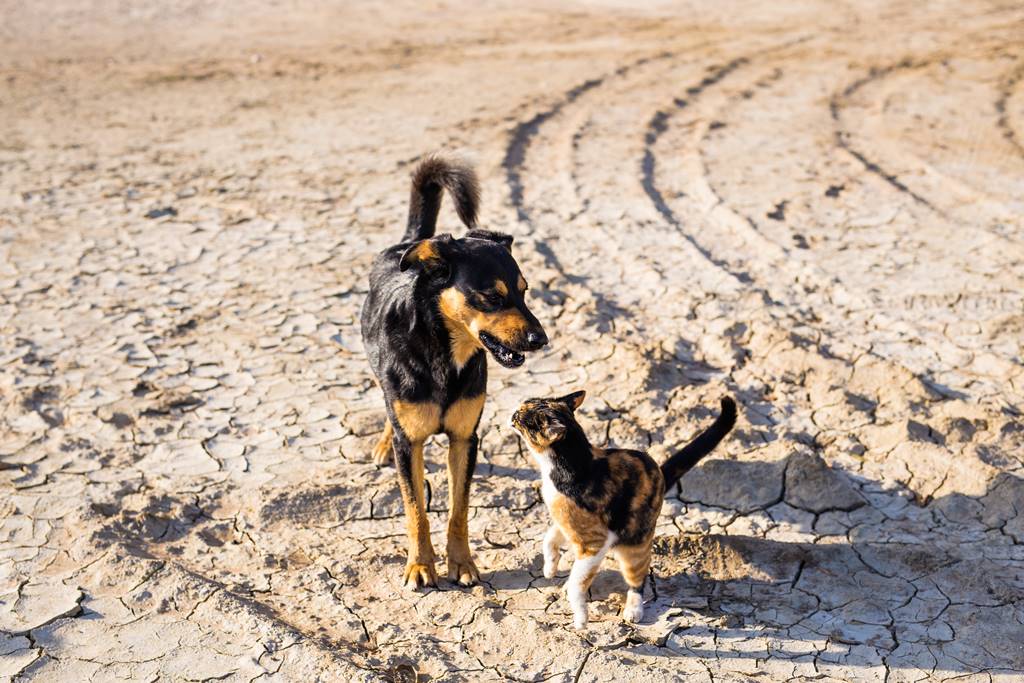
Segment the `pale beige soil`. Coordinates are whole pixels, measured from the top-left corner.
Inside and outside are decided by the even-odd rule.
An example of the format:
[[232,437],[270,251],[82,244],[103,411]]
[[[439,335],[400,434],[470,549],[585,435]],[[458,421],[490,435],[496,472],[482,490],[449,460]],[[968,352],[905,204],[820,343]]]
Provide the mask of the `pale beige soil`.
[[[803,2],[627,3],[419,3],[207,2],[0,2],[0,680],[386,680],[408,663],[426,680],[1020,680],[1024,673],[1024,100],[1024,8],[1016,2]],[[493,367],[469,527],[483,585],[413,593],[400,588],[405,528],[393,470],[369,462],[383,411],[359,342],[357,319],[372,255],[401,234],[412,162],[434,149],[458,150],[477,162],[484,184],[483,226],[509,232],[553,344],[516,372]],[[618,618],[625,588],[610,563],[594,585],[590,630],[576,634],[559,584],[541,578],[540,541],[547,521],[534,468],[504,422],[521,398],[582,387],[590,393],[582,415],[596,443],[649,447],[658,458],[702,427],[724,392],[742,403],[738,429],[665,506],[644,623],[633,629]],[[443,548],[446,490],[440,441],[428,465],[435,544]]]

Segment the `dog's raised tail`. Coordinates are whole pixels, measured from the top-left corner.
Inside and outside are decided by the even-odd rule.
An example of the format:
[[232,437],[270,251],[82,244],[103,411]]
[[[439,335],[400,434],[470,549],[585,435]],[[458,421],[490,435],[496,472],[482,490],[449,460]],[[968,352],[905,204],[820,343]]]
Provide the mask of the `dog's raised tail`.
[[467,228],[475,228],[480,195],[480,189],[476,174],[472,167],[464,162],[437,155],[430,155],[418,164],[413,175],[407,228],[402,241],[413,241],[432,237],[435,233],[437,219],[442,197],[442,191],[447,190],[455,203],[456,212]]
[[682,449],[671,456],[666,462],[661,465],[661,469],[665,482],[666,491],[672,488],[680,478],[716,447],[734,426],[737,414],[735,401],[729,397],[722,397],[721,402],[721,412],[719,416],[711,426],[700,434]]

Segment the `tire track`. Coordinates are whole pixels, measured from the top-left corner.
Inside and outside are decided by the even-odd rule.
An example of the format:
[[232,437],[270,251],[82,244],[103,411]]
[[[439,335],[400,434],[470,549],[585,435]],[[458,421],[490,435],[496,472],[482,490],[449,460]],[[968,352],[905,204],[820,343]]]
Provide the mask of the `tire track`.
[[532,228],[531,217],[525,206],[522,178],[522,168],[525,162],[527,150],[532,140],[546,121],[561,112],[564,107],[572,103],[582,94],[603,84],[608,76],[600,76],[583,82],[565,92],[558,102],[551,107],[536,114],[528,120],[520,123],[513,129],[502,164],[506,174],[506,183],[509,189],[509,195],[519,221]]
[[[859,310],[873,310],[877,302],[863,296],[857,288],[848,286],[814,263],[803,262],[802,267],[789,287],[778,293],[792,311],[809,312],[803,319],[813,321],[816,328],[824,329],[831,338],[840,339],[858,330],[857,325],[866,322],[861,319],[851,327],[849,316]],[[872,353],[871,355],[903,366],[926,385],[936,387],[935,367],[917,364],[883,353]],[[780,281],[775,272],[786,274],[788,269],[786,262],[767,260],[762,256],[753,258],[760,268],[753,268],[759,279],[767,273],[766,283],[774,285]],[[729,207],[722,196],[709,185],[707,189],[723,208],[760,235],[758,224],[752,217]],[[966,347],[937,332],[927,345],[934,350],[955,346],[957,351],[967,352]],[[898,314],[894,317],[874,309],[873,314],[882,327],[895,326],[905,322]],[[835,306],[835,296],[822,298],[816,294],[828,291],[842,293],[837,299],[847,302],[859,302],[851,307],[845,305]],[[766,242],[781,247],[785,257],[791,252],[765,235]],[[714,126],[709,126],[699,144],[701,148]],[[701,165],[705,177],[710,176],[706,165],[702,160]],[[728,230],[732,223],[727,220],[722,227]],[[747,100],[751,95],[749,90],[741,95]],[[938,371],[945,372],[950,369],[948,365]],[[935,59],[929,59],[926,63],[933,63]]]
[[[801,260],[797,271],[791,273],[793,249],[766,234],[752,215],[731,205],[724,195],[712,184],[711,172],[704,149],[711,141],[711,133],[719,127],[733,124],[706,125],[693,152],[697,158],[704,185],[701,189],[716,201],[712,208],[725,213],[734,220],[711,216],[712,223],[718,223],[724,231],[735,233],[745,227],[750,237],[737,235],[748,251],[742,257],[756,263],[755,272],[773,285],[783,285],[783,295],[795,310],[807,309],[812,319],[820,320],[809,294],[839,287],[843,292],[843,299],[850,302],[859,301],[864,309],[871,303],[862,298],[859,293],[838,282],[826,271],[814,263]],[[764,77],[757,80],[752,88],[729,97],[719,110],[731,113],[737,100],[750,100],[758,93],[778,84],[782,77],[783,71],[777,67]],[[782,200],[768,217],[784,224],[784,208],[788,201]],[[794,233],[787,229],[786,234],[792,237]],[[766,293],[767,297],[775,299],[771,294]],[[752,238],[761,243],[751,243]],[[711,214],[713,210],[709,209],[705,212]]]
[[663,195],[655,183],[656,161],[653,148],[659,138],[668,128],[668,121],[674,113],[689,106],[692,100],[700,96],[704,91],[720,82],[738,69],[750,63],[749,58],[744,56],[734,59],[723,66],[715,69],[697,84],[688,88],[686,92],[688,99],[678,98],[673,99],[674,110],[661,110],[655,113],[648,123],[644,138],[644,152],[641,162],[641,185],[657,211],[668,223],[679,231],[688,242],[706,259],[720,269],[728,273],[742,283],[749,284],[753,282],[752,278],[745,272],[736,271],[725,261],[716,257],[685,230],[681,222],[667,204]]
[[[534,219],[527,207],[524,196],[523,171],[529,147],[545,123],[556,116],[586,93],[604,84],[610,79],[624,76],[632,70],[652,62],[674,57],[676,53],[664,51],[653,55],[645,56],[603,75],[585,80],[564,92],[554,104],[515,126],[511,132],[502,162],[502,167],[505,171],[510,200],[515,210],[517,221],[526,228],[527,234],[533,235],[535,231]],[[545,241],[535,240],[535,248],[547,266],[553,268],[569,281],[580,282],[580,277],[568,274],[559,258]]]
[[674,57],[674,52],[662,52],[655,55],[643,57],[619,68],[610,73],[584,81],[564,92],[556,103],[527,120],[517,124],[511,133],[502,163],[506,176],[506,182],[512,204],[516,211],[517,219],[532,231],[533,225],[532,218],[525,204],[523,191],[522,170],[525,163],[527,151],[533,139],[538,133],[542,125],[587,92],[604,84],[610,79],[623,76],[632,70],[651,62]]
[[[702,151],[710,140],[711,133],[726,124],[718,121],[705,127],[696,146],[696,155],[699,159],[700,171],[707,191],[716,201],[715,207],[721,206],[732,214],[740,218],[749,231],[769,249],[776,252],[776,257],[788,259],[793,251],[786,245],[792,243],[793,232],[785,228],[790,241],[782,242],[765,234],[753,217],[742,212],[733,210],[725,199],[711,183],[711,172],[706,159],[706,155]],[[770,73],[753,83],[757,90],[751,89],[730,97],[723,109],[731,110],[738,100],[750,100],[758,93],[775,85],[782,79],[783,73],[781,68],[775,67]],[[776,206],[776,212],[784,212],[786,200]],[[780,224],[785,225],[785,220],[779,219]]]
[[[644,140],[645,144],[641,167],[643,187],[658,213],[712,263],[759,294],[765,303],[774,308],[775,325],[809,324],[817,328],[824,322],[808,304],[806,298],[784,302],[777,299],[766,284],[759,284],[748,272],[740,271],[727,261],[718,257],[686,231],[684,222],[669,205],[657,183],[657,157],[653,147],[668,129],[672,115],[690,106],[695,98],[708,88],[720,82],[737,70],[751,63],[752,55],[737,58],[712,72],[699,83],[687,89],[688,98],[676,98],[673,102],[674,108],[670,110],[661,109],[650,118]],[[788,250],[762,234],[751,217],[728,208],[723,198],[709,185],[708,189],[717,200],[768,244],[779,248],[784,259]],[[830,350],[822,353],[852,366],[856,358]],[[759,87],[771,83],[777,78],[771,75],[756,82]],[[889,363],[894,361],[871,351],[867,353]],[[921,373],[911,371],[913,375],[927,383],[927,377]],[[741,96],[747,99],[753,96],[753,91],[744,91]],[[846,298],[856,299],[855,293],[847,291]],[[832,330],[830,336],[837,334],[842,337],[842,330]],[[780,304],[786,304],[786,310],[779,310]],[[823,276],[822,281],[826,282],[830,279]],[[707,130],[700,140],[706,139]],[[702,159],[701,165],[706,168]]]
[[1024,157],[1024,146],[1010,120],[1007,108],[1007,104],[1016,87],[1024,78],[1024,62],[1021,62],[1002,82],[999,89],[999,96],[994,105],[998,116],[997,125],[1005,139]]
[[[655,180],[657,162],[654,147],[660,137],[668,128],[669,121],[677,112],[687,108],[708,89],[713,87],[737,71],[753,63],[755,58],[790,48],[810,40],[809,36],[801,36],[778,45],[737,57],[723,65],[714,69],[699,82],[686,89],[685,96],[672,99],[673,108],[658,110],[648,123],[644,138],[644,151],[640,165],[642,187],[658,213],[690,243],[705,259],[744,285],[749,285],[755,282],[749,273],[738,270],[727,261],[718,257],[688,232],[680,219],[668,205]],[[766,290],[759,290],[771,301]]]
[[[591,206],[591,198],[583,196],[583,183],[577,171],[577,167],[574,162],[570,171],[570,175],[573,185],[573,189],[577,199],[579,208],[571,213],[568,218],[570,222],[587,213]],[[573,133],[571,143],[572,153],[574,161],[578,155],[581,145],[584,139],[590,132],[593,122],[592,117],[588,117],[584,123]]]
[[946,215],[943,211],[902,182],[897,175],[886,170],[878,163],[869,158],[848,142],[849,132],[843,129],[841,118],[842,102],[867,85],[887,77],[898,71],[925,67],[931,60],[916,61],[906,58],[896,63],[880,68],[871,68],[867,75],[854,81],[839,93],[832,96],[829,103],[830,114],[835,125],[834,136],[835,144],[855,158],[868,172],[880,178],[899,192],[908,196],[917,203],[941,215]]

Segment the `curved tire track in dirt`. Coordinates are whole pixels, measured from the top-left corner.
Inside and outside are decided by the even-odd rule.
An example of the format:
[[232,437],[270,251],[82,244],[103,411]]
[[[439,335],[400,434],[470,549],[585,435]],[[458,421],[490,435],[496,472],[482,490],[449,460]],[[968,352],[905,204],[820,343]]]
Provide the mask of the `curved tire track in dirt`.
[[[691,233],[686,230],[667,205],[654,180],[656,161],[653,148],[661,134],[665,131],[672,114],[668,111],[658,111],[647,124],[647,130],[644,136],[645,150],[640,166],[642,175],[642,186],[657,210],[668,223],[680,231],[707,260],[736,278],[740,283],[751,284],[751,279],[748,274],[732,270],[726,262],[714,256],[711,251],[699,243]],[[739,57],[714,70],[697,84],[686,89],[686,98],[697,98],[705,90],[717,84],[733,72],[749,64],[750,60],[746,57]],[[673,105],[677,111],[690,105],[689,99],[678,97],[673,100]]]
[[849,134],[842,127],[842,113],[843,102],[849,99],[864,87],[899,71],[917,69],[927,66],[928,62],[915,62],[908,58],[880,68],[873,68],[864,76],[854,81],[830,98],[829,107],[835,126],[834,139],[836,146],[850,154],[869,172],[880,178],[897,191],[908,196],[921,205],[941,214],[942,212],[926,199],[911,189],[899,179],[897,175],[884,169],[851,144],[848,139]]
[[1017,88],[1024,80],[1024,60],[1021,60],[1021,64],[1011,70],[1001,84],[998,97],[994,105],[996,111],[998,115],[998,124],[1004,138],[1016,149],[1020,156],[1024,159],[1024,144],[1021,140],[1017,127],[1011,119],[1007,107],[1008,102],[1013,96]]

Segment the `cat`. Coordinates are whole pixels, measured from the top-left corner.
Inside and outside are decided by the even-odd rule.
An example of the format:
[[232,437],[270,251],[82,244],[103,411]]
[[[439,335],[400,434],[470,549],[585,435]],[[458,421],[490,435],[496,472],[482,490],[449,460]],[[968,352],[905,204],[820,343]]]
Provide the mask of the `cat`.
[[655,528],[665,494],[679,479],[724,438],[736,422],[736,404],[730,397],[721,398],[721,414],[711,426],[660,466],[646,452],[623,449],[601,449],[591,445],[574,415],[586,396],[581,390],[559,398],[526,400],[510,418],[511,427],[523,438],[543,474],[542,495],[553,521],[543,540],[544,577],[554,578],[562,547],[568,545],[575,552],[575,560],[565,587],[577,630],[585,628],[588,621],[586,600],[589,587],[605,555],[613,551],[629,590],[622,616],[628,622],[640,622],[643,617],[642,587],[650,565]]

